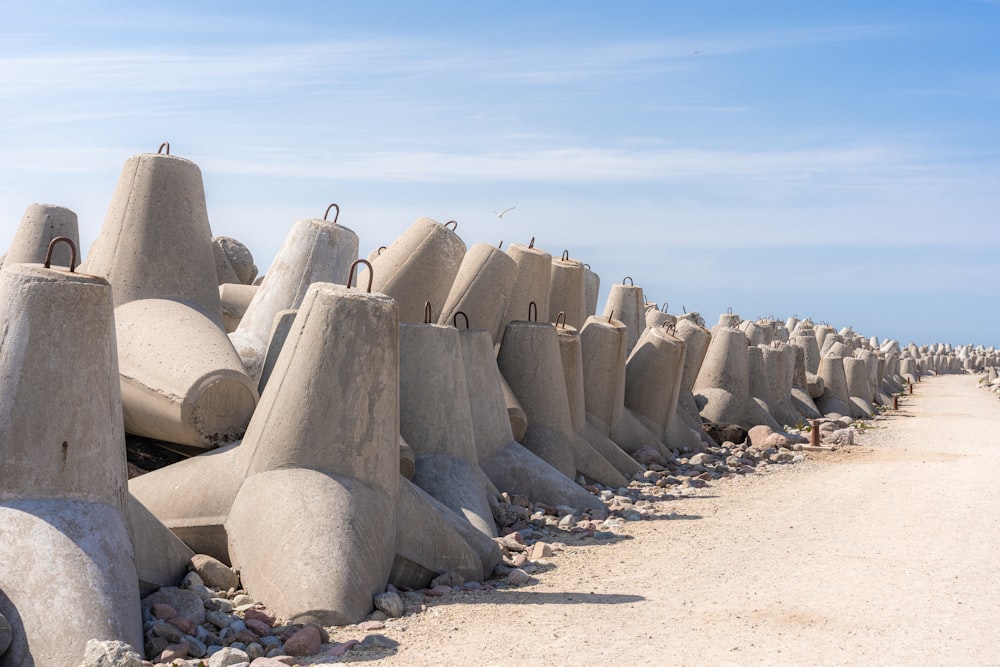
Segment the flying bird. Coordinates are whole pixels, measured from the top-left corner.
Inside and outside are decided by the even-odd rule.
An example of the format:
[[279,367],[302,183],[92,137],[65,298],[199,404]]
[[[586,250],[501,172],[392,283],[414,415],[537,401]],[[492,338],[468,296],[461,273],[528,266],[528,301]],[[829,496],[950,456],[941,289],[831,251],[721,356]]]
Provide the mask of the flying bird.
[[515,208],[516,208],[516,206],[512,206],[512,207],[507,208],[502,211],[499,212],[495,210],[493,211],[498,218],[502,219],[504,215]]

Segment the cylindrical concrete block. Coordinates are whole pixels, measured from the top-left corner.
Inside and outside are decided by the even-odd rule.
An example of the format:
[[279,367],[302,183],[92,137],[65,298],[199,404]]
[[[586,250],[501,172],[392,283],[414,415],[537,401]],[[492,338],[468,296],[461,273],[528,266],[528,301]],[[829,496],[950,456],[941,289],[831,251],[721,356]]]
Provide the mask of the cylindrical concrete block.
[[91,247],[81,271],[107,278],[112,286],[116,306],[142,299],[176,299],[198,305],[221,327],[222,318],[215,259],[200,169],[192,161],[165,154],[142,154],[128,159],[123,168],[101,231]]
[[288,309],[279,311],[275,316],[267,346],[267,350],[258,383],[258,392],[262,394],[277,362],[278,358],[290,331],[298,310]]
[[[105,279],[16,263],[0,271],[0,298],[7,308],[0,347],[0,403],[5,417],[0,421],[0,527],[5,556],[0,559],[0,611],[14,622],[12,642],[3,657],[4,664],[76,666],[89,639],[115,639],[141,647],[138,580],[126,516],[126,464],[116,358],[112,292]],[[53,634],[54,624],[64,630]]]
[[231,333],[237,329],[247,309],[260,287],[255,285],[247,285],[236,283],[222,283],[219,287],[224,329],[227,333]]
[[258,272],[258,268],[249,249],[242,243],[236,239],[229,237],[213,237],[212,242],[213,250],[216,262],[216,271],[220,285],[226,283],[237,283],[247,285],[253,284]]
[[849,398],[851,412],[850,416],[856,419],[869,419],[874,415],[875,410],[872,404],[872,393],[868,378],[868,366],[863,360],[845,356],[843,363]]
[[582,348],[586,407],[587,413],[596,420],[595,426],[606,436],[610,434],[611,426],[620,419],[624,408],[625,372],[627,355],[628,331],[622,322],[604,317],[593,317],[588,318],[580,332]]
[[691,392],[701,368],[712,336],[707,329],[688,319],[678,319],[673,333],[679,338],[684,341],[686,349],[684,360],[684,369],[681,384],[682,391]]
[[[0,265],[6,266],[18,263],[43,263],[46,257],[50,241],[57,237],[69,237],[78,249],[80,247],[77,215],[69,209],[59,206],[35,203],[28,206],[15,233],[10,246]],[[55,246],[50,259],[51,265],[69,267],[72,257],[71,249],[68,244],[60,243]],[[78,256],[77,263],[81,262]]]
[[248,306],[237,329],[231,334],[230,338],[248,373],[255,381],[259,381],[275,317],[279,311],[298,308],[310,286],[317,282],[345,284],[352,264],[358,256],[358,238],[355,232],[341,225],[319,219],[303,219],[297,221],[286,236],[268,272],[267,277]]
[[126,431],[133,434],[208,449],[241,438],[254,411],[258,397],[256,383],[247,376],[226,335],[203,313],[177,301],[161,299],[143,299],[118,306],[115,311],[121,380],[121,391]]
[[685,342],[672,334],[672,326],[668,328],[661,326],[647,329],[640,337],[626,364],[625,405],[643,419],[653,433],[662,436],[676,411],[683,372],[686,349]]
[[790,342],[801,347],[804,351],[805,358],[804,360],[806,373],[817,374],[821,357],[820,350],[816,335],[812,326],[807,322],[802,322],[793,332]]
[[[495,343],[499,340],[504,315],[511,299],[517,272],[517,264],[510,256],[496,247],[481,243],[472,246],[465,255],[447,298],[436,323],[446,325],[455,323],[457,312],[463,312],[468,319],[468,326],[473,329],[487,330]],[[459,316],[459,327],[464,324]]]
[[552,258],[551,265],[548,317],[546,321],[555,322],[561,312],[565,314],[565,324],[577,330],[582,326],[587,317],[586,291],[585,286],[586,280],[585,269],[583,263],[569,258],[568,253],[564,253],[562,258]]
[[434,312],[440,312],[447,299],[466,251],[465,242],[450,228],[426,217],[421,216],[404,233],[371,261],[373,278],[372,289],[395,298],[399,306],[399,318],[401,323],[423,323],[425,319],[425,304],[429,302]]
[[623,323],[627,328],[628,334],[626,354],[630,353],[645,327],[645,300],[642,288],[631,284],[627,285],[623,283],[612,284],[604,309],[604,316],[613,318]]
[[851,412],[850,405],[850,399],[844,367],[843,358],[836,356],[824,356],[821,360],[818,376],[822,378],[825,388],[824,394],[815,403],[821,412],[826,415],[836,414],[842,416],[850,416]]

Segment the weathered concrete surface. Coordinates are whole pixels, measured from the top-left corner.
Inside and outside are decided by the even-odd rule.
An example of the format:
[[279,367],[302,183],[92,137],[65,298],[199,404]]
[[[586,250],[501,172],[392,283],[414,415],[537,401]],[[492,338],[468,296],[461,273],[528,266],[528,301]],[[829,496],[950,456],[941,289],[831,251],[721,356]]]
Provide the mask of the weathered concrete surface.
[[748,414],[747,405],[749,398],[749,365],[748,344],[746,336],[737,329],[720,325],[713,329],[704,361],[693,387],[693,393],[704,402],[700,410],[702,417],[717,423],[737,424],[746,427]]
[[122,398],[126,430],[133,434],[196,447],[209,448],[234,441],[243,435],[258,400],[257,384],[248,377],[228,338],[204,313],[178,301],[163,299],[141,299],[118,306],[115,310]]
[[235,238],[221,236],[212,238],[212,245],[216,263],[216,272],[219,284],[232,283],[252,285],[257,276],[258,270],[250,250],[242,243]]
[[405,232],[371,260],[373,278],[372,289],[395,299],[399,307],[399,319],[401,323],[424,323],[425,303],[430,302],[433,312],[439,312],[448,297],[466,251],[466,245],[450,227],[421,216]]
[[582,262],[569,258],[568,250],[559,258],[552,258],[551,265],[549,296],[549,304],[547,316],[547,321],[556,322],[560,313],[564,313],[564,323],[568,326],[578,330],[584,323],[588,316],[586,298],[586,270]]
[[245,285],[237,283],[224,283],[219,285],[219,290],[223,319],[223,328],[227,333],[231,333],[237,329],[246,311],[260,287],[256,285]]
[[238,328],[229,336],[249,375],[256,383],[260,379],[267,353],[275,317],[283,310],[298,308],[311,284],[318,282],[345,284],[352,264],[357,259],[359,241],[356,233],[344,226],[316,218],[297,220],[286,236],[267,273],[267,277],[247,307]]
[[[0,609],[13,628],[12,646],[0,658],[0,665],[51,665],[55,667],[77,667],[89,638],[116,639],[141,647],[142,633],[135,559],[125,514],[126,488],[124,433],[119,393],[111,287],[99,277],[45,269],[38,265],[12,264],[0,272],[0,303],[7,304],[0,347],[0,402],[5,416],[0,422],[0,459],[3,463],[0,491]],[[66,322],[72,322],[76,335],[67,335]]]
[[528,320],[543,321],[549,309],[549,294],[551,279],[551,270],[552,256],[547,252],[533,246],[534,238],[529,245],[511,244],[506,252],[515,262],[517,269],[514,285],[512,289],[510,301],[505,312],[500,330],[500,341],[505,334],[507,324],[513,321],[524,321]]
[[[36,203],[28,206],[15,233],[10,246],[0,263],[1,266],[23,263],[44,263],[50,241],[57,237],[67,237],[71,239],[76,248],[80,248],[77,215],[70,209],[54,205]],[[50,264],[55,266],[68,267],[72,259],[71,247],[64,243],[59,243],[53,248]],[[77,256],[76,264],[80,263],[81,258]]]
[[623,283],[612,283],[603,313],[606,318],[612,318],[621,322],[627,327],[628,333],[626,355],[631,352],[645,327],[645,300],[642,288],[633,284],[627,285]]
[[495,344],[500,337],[504,314],[510,301],[517,272],[517,264],[510,256],[496,247],[477,242],[467,251],[437,321],[438,324],[465,327],[466,323],[458,312],[464,313],[469,328],[489,331]]
[[141,154],[128,159],[124,165],[103,225],[80,271],[107,278],[112,286],[116,306],[142,299],[175,299],[198,305],[221,329],[222,319],[215,259],[201,173],[197,165],[185,159],[165,154]]

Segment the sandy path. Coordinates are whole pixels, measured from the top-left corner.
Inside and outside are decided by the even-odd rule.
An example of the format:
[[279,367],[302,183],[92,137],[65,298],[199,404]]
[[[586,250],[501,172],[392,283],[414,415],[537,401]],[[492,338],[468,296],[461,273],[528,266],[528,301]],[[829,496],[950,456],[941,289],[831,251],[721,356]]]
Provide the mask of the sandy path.
[[379,665],[555,665],[602,664],[728,665],[1000,665],[1000,404],[994,395],[978,389],[973,376],[947,376],[923,381],[895,416],[876,422],[882,428],[865,431],[849,454],[813,454],[810,461],[765,474],[720,481],[693,496],[664,503],[677,519],[627,523],[622,540],[569,547],[534,584],[523,589],[470,595],[452,594],[416,617],[390,623],[382,633],[400,642],[397,654],[377,659]]

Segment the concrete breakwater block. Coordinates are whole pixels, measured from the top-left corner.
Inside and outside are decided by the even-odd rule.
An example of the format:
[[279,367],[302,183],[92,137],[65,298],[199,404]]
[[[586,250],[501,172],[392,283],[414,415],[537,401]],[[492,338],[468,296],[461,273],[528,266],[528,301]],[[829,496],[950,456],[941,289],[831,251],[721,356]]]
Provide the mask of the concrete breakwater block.
[[869,371],[868,366],[864,360],[851,357],[843,357],[843,363],[851,413],[850,416],[856,419],[871,419],[876,411],[873,405],[874,394],[869,381]]
[[[515,262],[517,269],[509,303],[504,314],[498,341],[501,342],[506,330],[507,324],[513,321],[534,320],[544,319],[549,310],[549,296],[550,290],[552,257],[549,253],[534,246],[534,237],[527,245],[511,243],[506,252]],[[533,308],[534,315],[528,312]]]
[[122,399],[126,430],[131,434],[202,448],[211,448],[234,441],[243,435],[258,400],[257,383],[246,375],[243,365],[223,331],[203,312],[178,301],[163,299],[141,299],[118,306],[115,311]]
[[693,388],[693,392],[700,408],[700,414],[711,422],[742,425],[745,429],[757,424],[747,425],[749,392],[749,365],[748,342],[745,334],[737,329],[721,324],[713,329],[705,358]]
[[648,327],[641,335],[626,362],[626,376],[624,402],[654,434],[666,434],[671,421],[675,420],[684,367],[686,348],[685,342],[673,334],[674,325]]
[[596,313],[600,288],[600,278],[598,274],[594,272],[588,264],[584,264],[585,274],[585,313],[586,317],[594,316]]
[[[0,273],[0,300],[6,307],[0,351],[0,401],[7,416],[0,425],[0,459],[4,464],[0,483],[0,537],[6,557],[0,558],[0,612],[12,625],[12,643],[2,658],[3,664],[77,667],[89,639],[119,640],[141,647],[142,635],[137,571],[126,515],[126,463],[117,367],[111,286],[102,278],[24,264],[11,264]],[[67,334],[66,323],[73,323],[73,335]]]
[[213,253],[216,261],[216,275],[220,285],[230,283],[248,285],[253,284],[258,274],[258,268],[255,263],[251,251],[242,243],[235,238],[221,236],[212,238]]
[[599,509],[603,506],[597,499],[569,478],[515,440],[511,429],[503,393],[502,380],[494,353],[492,338],[486,331],[465,330],[460,332],[465,370],[479,466],[498,489],[514,495],[521,495],[553,506],[562,505],[584,509]]
[[[0,266],[22,263],[44,264],[49,248],[49,244],[54,238],[63,237],[69,238],[76,249],[80,247],[77,215],[70,209],[54,205],[36,203],[28,206],[24,213],[6,254],[0,262]],[[72,259],[71,245],[59,242],[52,249],[49,263],[68,268]]]
[[231,333],[237,329],[247,309],[260,288],[256,285],[246,285],[235,283],[225,283],[219,285],[219,290],[223,319],[223,327],[226,333]]
[[405,232],[382,251],[371,259],[373,278],[372,289],[395,299],[399,307],[399,322],[404,323],[424,323],[424,305],[428,302],[436,306],[445,303],[459,270],[466,251],[465,244],[455,231],[458,223],[452,222],[441,224],[425,216],[416,220]]
[[555,322],[561,313],[567,326],[578,330],[584,323],[588,316],[586,298],[586,270],[582,262],[570,258],[568,251],[564,251],[560,258],[552,258],[551,263],[547,321]]
[[[511,256],[496,247],[477,242],[466,252],[437,322],[444,325],[466,326],[473,329],[489,331],[494,343],[499,340],[504,316],[512,295],[518,266]],[[463,315],[466,321],[459,322]]]
[[844,366],[843,358],[834,354],[822,357],[819,369],[818,376],[822,378],[825,388],[822,396],[816,400],[817,407],[824,415],[851,416],[850,398]]
[[445,505],[462,515],[481,532],[490,537],[496,536],[496,528],[480,473],[459,332],[453,327],[430,324],[401,324],[400,329],[399,404],[400,432],[413,450],[415,457],[414,482]]
[[355,232],[335,222],[317,218],[297,220],[286,236],[267,273],[267,277],[249,303],[238,327],[231,333],[230,338],[249,376],[256,382],[260,380],[264,365],[275,319],[281,311],[298,308],[311,284],[319,282],[338,284],[346,284],[352,263],[358,258],[359,239]]
[[[626,355],[631,352],[645,327],[645,298],[641,287],[635,286],[631,277],[625,277],[621,283],[612,284],[608,296],[603,313],[606,318],[613,318],[623,323],[627,328],[628,335],[626,350]],[[630,282],[626,285],[625,280]]]
[[119,306],[136,300],[156,298],[181,300],[200,307],[210,319],[222,328],[222,317],[215,258],[200,169],[193,162],[167,154],[141,154],[128,159],[124,165],[103,225],[81,268],[83,272],[105,277],[112,285],[115,305]]

